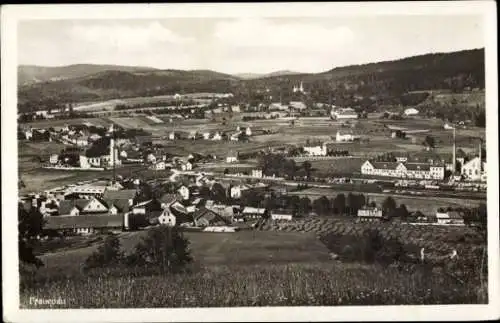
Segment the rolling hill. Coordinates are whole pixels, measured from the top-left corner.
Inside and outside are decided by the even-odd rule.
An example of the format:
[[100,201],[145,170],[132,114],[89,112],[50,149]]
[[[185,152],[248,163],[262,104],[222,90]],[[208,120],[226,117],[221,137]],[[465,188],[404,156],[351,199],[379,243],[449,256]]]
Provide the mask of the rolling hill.
[[79,64],[69,70],[73,72],[64,74],[52,72],[39,75],[64,75],[65,79],[24,85],[19,86],[19,101],[21,105],[50,99],[60,102],[75,102],[104,100],[138,96],[147,96],[197,92],[233,92],[236,97],[241,96],[252,99],[249,95],[257,97],[264,89],[276,97],[282,93],[285,100],[291,98],[291,87],[302,81],[313,100],[325,102],[331,94],[335,96],[336,102],[355,97],[371,98],[376,97],[377,104],[380,104],[379,98],[399,98],[409,92],[442,89],[459,92],[466,88],[484,88],[485,81],[484,48],[447,53],[434,53],[390,61],[334,68],[326,72],[313,74],[293,74],[289,71],[281,71],[254,78],[248,79],[207,70],[155,70],[136,67],[116,67],[115,71],[103,66],[84,68]]
[[117,70],[107,70],[80,77],[19,86],[18,98],[20,104],[35,102],[46,99],[52,99],[65,102],[75,102],[103,100],[139,96],[150,96],[174,93],[193,92],[217,92],[220,88],[230,89],[232,82],[239,82],[238,78],[229,75],[206,70],[194,71],[169,70],[136,71],[132,72]]
[[255,79],[271,77],[278,76],[301,74],[302,73],[286,70],[282,70],[284,71],[278,71],[265,74],[251,73],[243,73],[237,74],[234,76],[244,79],[248,80],[249,79]]
[[75,64],[77,65],[72,65],[56,67],[50,67],[30,65],[20,65],[18,68],[18,84],[23,85],[41,82],[53,81],[76,78],[82,77],[105,71],[119,71],[132,72],[151,71],[155,70],[154,68],[144,67],[121,66],[117,65],[106,65],[84,64]]

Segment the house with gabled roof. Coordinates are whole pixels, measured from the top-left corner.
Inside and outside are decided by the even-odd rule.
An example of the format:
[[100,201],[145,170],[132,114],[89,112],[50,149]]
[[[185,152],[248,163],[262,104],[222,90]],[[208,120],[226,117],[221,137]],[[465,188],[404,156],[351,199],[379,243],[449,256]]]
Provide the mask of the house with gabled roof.
[[250,221],[257,220],[263,218],[265,218],[269,212],[266,208],[260,208],[245,206],[242,211],[236,215],[235,214],[235,219],[238,221]]
[[437,212],[436,214],[437,222],[438,224],[447,225],[453,224],[454,225],[464,225],[464,219],[462,214],[461,214],[457,211],[449,211],[447,212]]
[[153,212],[157,212],[162,211],[162,203],[156,199],[152,199],[150,200],[144,201],[137,204],[132,207],[132,213],[135,214],[140,214],[147,215]]
[[161,204],[163,209],[167,208],[168,207],[172,204],[178,200],[179,200],[180,196],[178,194],[166,193],[165,193],[158,199]]
[[195,221],[195,226],[199,227],[216,226],[223,226],[228,225],[228,221],[227,221],[218,214],[215,212],[211,210],[206,208],[202,208],[195,211],[193,215],[194,223]]
[[124,189],[122,190],[106,190],[103,195],[103,199],[106,200],[123,200],[127,201],[130,206],[133,204],[133,201],[137,194],[137,190],[135,189]]
[[82,214],[91,214],[108,213],[109,209],[108,208],[107,203],[100,199],[94,197],[90,199],[84,199],[64,200],[59,202],[59,206],[58,211],[59,215],[78,216]]
[[169,207],[166,207],[162,212],[158,218],[158,223],[161,225],[165,225],[171,227],[175,226],[177,222],[176,221],[176,217]]
[[230,151],[229,151],[226,158],[226,162],[229,163],[237,162],[238,160],[238,153],[232,150]]

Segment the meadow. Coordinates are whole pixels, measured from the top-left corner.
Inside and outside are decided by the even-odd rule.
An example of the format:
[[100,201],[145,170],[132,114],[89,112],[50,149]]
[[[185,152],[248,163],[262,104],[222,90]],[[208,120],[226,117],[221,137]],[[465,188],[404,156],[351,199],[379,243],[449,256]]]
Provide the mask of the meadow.
[[[194,262],[187,273],[162,275],[132,268],[116,268],[100,270],[84,274],[80,272],[80,265],[103,240],[96,238],[91,246],[76,241],[71,249],[57,249],[42,256],[45,266],[36,273],[34,285],[21,288],[21,308],[29,308],[29,297],[50,298],[63,298],[67,303],[63,305],[43,305],[47,308],[55,307],[62,308],[202,307],[241,306],[359,305],[422,304],[456,304],[485,302],[484,290],[476,280],[460,281],[440,271],[416,267],[407,269],[373,263],[345,262],[331,259],[329,250],[318,238],[318,233],[313,230],[296,230],[292,232],[279,232],[269,224],[260,231],[242,231],[235,233],[204,233],[186,232]],[[397,234],[407,234],[412,241],[434,241],[435,245],[443,241],[458,248],[462,256],[460,237],[469,237],[465,231],[457,231],[455,239],[439,228],[426,233],[421,229],[411,230],[389,226],[381,229],[384,235],[391,231]],[[146,231],[119,233],[122,246],[125,252],[130,252]],[[346,234],[364,229],[357,223],[352,223],[349,230],[338,228],[350,226],[344,222],[333,223],[326,221],[325,226],[329,231]],[[317,227],[315,219],[310,221],[312,227]]]

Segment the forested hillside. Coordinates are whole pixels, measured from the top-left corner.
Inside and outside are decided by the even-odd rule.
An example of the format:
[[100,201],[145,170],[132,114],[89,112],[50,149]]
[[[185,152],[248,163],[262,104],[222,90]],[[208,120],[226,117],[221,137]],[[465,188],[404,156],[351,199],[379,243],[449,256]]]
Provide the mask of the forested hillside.
[[[428,54],[391,61],[335,68],[327,72],[315,74],[301,74],[270,76],[262,78],[244,80],[235,76],[205,70],[191,71],[170,70],[138,71],[107,70],[81,77],[20,86],[19,91],[20,110],[32,110],[43,106],[45,102],[70,103],[139,96],[147,96],[197,92],[232,92],[238,100],[248,102],[281,99],[285,101],[295,99],[355,106],[370,107],[386,105],[416,105],[425,101],[429,90],[446,90],[456,93],[472,89],[483,89],[485,83],[484,48],[448,53]],[[307,95],[292,94],[292,88],[302,81]],[[416,91],[424,91],[424,94],[415,94]]]

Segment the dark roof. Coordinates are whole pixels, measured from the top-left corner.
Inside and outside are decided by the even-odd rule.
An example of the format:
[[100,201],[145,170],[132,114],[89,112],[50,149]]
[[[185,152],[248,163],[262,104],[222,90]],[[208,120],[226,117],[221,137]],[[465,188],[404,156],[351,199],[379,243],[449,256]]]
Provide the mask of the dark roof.
[[168,204],[172,203],[178,199],[178,195],[177,194],[165,193],[159,199],[160,202],[163,203]]
[[130,209],[129,205],[129,201],[125,199],[105,199],[102,201],[109,209],[111,206],[115,206],[117,208],[118,212],[123,213],[128,212]]
[[429,170],[431,165],[430,164],[422,163],[404,163],[405,167],[409,170],[420,170],[427,171]]
[[103,199],[106,200],[116,200],[120,199],[125,200],[133,199],[136,195],[136,190],[134,189],[125,189],[123,190],[119,190],[115,191],[111,190],[106,190],[103,195]]
[[431,160],[435,162],[439,162],[443,160],[444,158],[440,155],[433,151],[419,151],[421,152],[416,152],[411,154],[410,156],[412,161],[427,162]]
[[64,200],[60,201],[59,206],[59,214],[62,215],[68,215],[73,207],[77,207],[80,212],[90,201],[91,200],[85,199],[74,199],[72,200]]
[[397,167],[400,163],[398,162],[377,162],[371,161],[370,163],[377,169],[396,169]]
[[272,214],[282,214],[293,215],[294,211],[290,209],[276,209],[271,211]]
[[79,216],[51,216],[46,218],[46,223],[44,227],[46,229],[61,229],[84,228],[115,228],[123,226],[123,215],[81,215]]
[[195,223],[201,220],[205,220],[207,221],[209,225],[226,225],[227,223],[225,219],[220,216],[220,215],[213,211],[205,208],[202,208],[195,211],[193,217],[195,219]]
[[193,222],[194,220],[192,215],[182,212],[175,208],[171,207],[169,208],[171,212],[176,218],[176,223],[180,224],[189,222]]

